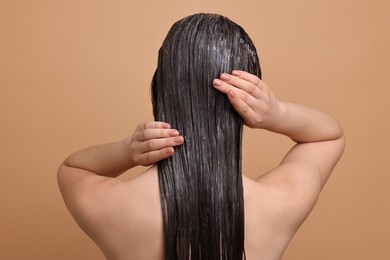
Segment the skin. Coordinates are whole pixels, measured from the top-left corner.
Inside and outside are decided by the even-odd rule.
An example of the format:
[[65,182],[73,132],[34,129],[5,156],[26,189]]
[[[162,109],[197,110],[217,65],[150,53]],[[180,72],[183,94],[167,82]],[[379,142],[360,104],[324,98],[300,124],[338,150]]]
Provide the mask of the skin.
[[[275,260],[281,258],[291,239],[313,208],[321,191],[344,149],[344,137],[341,127],[333,117],[326,113],[301,105],[278,101],[265,83],[255,76],[242,71],[233,71],[232,74],[223,74],[213,81],[213,86],[226,95],[230,102],[241,116],[248,127],[267,130],[290,137],[296,143],[287,153],[278,166],[266,173],[259,173],[255,180],[243,176],[245,211],[245,252],[248,260],[255,259]],[[156,162],[173,155],[175,147],[182,144],[184,140],[180,133],[165,122],[148,122],[138,126],[134,134],[126,139],[117,142],[90,147],[70,155],[58,169],[58,178],[59,186],[67,207],[79,225],[97,244],[108,259],[141,259],[150,260],[163,259],[163,230]],[[139,176],[131,180],[125,181],[114,178],[136,165],[152,166]]]

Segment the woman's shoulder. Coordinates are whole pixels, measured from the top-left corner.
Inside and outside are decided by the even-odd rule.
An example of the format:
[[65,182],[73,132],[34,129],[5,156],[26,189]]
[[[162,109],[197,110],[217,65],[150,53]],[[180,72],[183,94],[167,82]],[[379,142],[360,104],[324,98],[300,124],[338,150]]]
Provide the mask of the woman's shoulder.
[[258,182],[249,178],[243,177],[245,213],[245,248],[248,259],[280,259],[294,233],[290,225],[291,221],[283,206],[287,199],[284,192],[280,190],[278,186],[266,183]]
[[107,181],[106,185],[99,185],[91,195],[89,199],[90,207],[95,208],[93,214],[89,213],[86,214],[80,213],[78,222],[84,223],[84,230],[101,249],[107,258],[122,259],[122,256],[153,255],[152,259],[159,259],[163,249],[163,231],[161,207],[158,184],[157,171],[153,166],[138,176],[130,180],[125,180],[113,181],[113,184]]

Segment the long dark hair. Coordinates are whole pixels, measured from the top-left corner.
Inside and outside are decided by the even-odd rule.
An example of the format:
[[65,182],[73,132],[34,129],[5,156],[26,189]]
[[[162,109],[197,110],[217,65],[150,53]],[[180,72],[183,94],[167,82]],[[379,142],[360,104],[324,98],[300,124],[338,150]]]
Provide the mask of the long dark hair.
[[247,34],[240,26],[223,16],[211,14],[196,14],[184,18],[175,23],[170,30],[159,51],[158,64],[152,83],[153,112],[155,120],[168,122],[184,136],[185,143],[176,149],[173,156],[158,163],[158,171],[164,228],[165,256],[167,260],[228,259],[242,260],[244,249],[244,209],[241,167],[242,121],[225,96],[212,87],[212,80],[224,72],[231,73],[233,69],[243,70],[261,76],[258,58],[255,47]]

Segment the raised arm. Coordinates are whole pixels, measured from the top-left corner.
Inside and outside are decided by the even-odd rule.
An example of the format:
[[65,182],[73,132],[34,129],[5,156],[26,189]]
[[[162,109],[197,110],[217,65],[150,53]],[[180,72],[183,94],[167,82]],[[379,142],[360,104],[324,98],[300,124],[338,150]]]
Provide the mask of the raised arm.
[[278,212],[275,216],[275,221],[279,218],[279,225],[284,225],[294,233],[298,228],[314,206],[320,192],[342,154],[344,147],[344,137],[342,129],[337,121],[330,115],[321,111],[301,105],[278,101],[268,86],[257,77],[246,72],[240,71],[234,71],[231,75],[223,73],[219,79],[215,79],[213,83],[214,87],[227,95],[230,102],[241,116],[248,127],[263,129],[288,136],[297,143],[287,153],[279,165],[272,170],[258,177],[257,182],[265,185],[273,191],[275,205],[278,205]]
[[265,174],[261,174],[251,186],[251,197],[253,201],[252,207],[262,215],[261,223],[267,225],[267,230],[271,230],[273,237],[283,239],[288,243],[310,213],[314,206],[322,189],[342,154],[344,147],[344,135],[339,123],[330,115],[321,111],[301,105],[278,101],[268,86],[257,77],[242,71],[234,71],[232,75],[224,74],[213,82],[215,88],[226,94],[229,100],[236,110],[242,117],[248,127],[264,129],[290,137],[296,143],[286,154],[279,165]]
[[256,76],[242,71],[233,71],[232,75],[222,74],[220,79],[215,79],[213,83],[216,88],[227,95],[231,103],[244,120],[245,124],[249,127],[254,128],[264,129],[287,136],[297,143],[287,154],[280,166],[288,164],[292,171],[297,167],[305,167],[311,175],[316,175],[320,178],[322,186],[323,185],[337,162],[342,153],[344,146],[344,139],[342,129],[337,121],[333,117],[328,114],[306,106],[285,102],[281,102],[276,99],[268,86]]
[[122,140],[110,143],[92,146],[73,153],[63,162],[63,166],[88,171],[98,175],[110,177],[116,177],[125,171],[138,165],[148,166],[158,161],[170,156],[174,153],[173,147],[179,145],[183,142],[183,137],[179,135],[178,131],[170,128],[169,124],[162,122],[148,122],[138,126],[134,134]]
[[99,183],[108,177],[114,178],[121,174],[125,171],[138,165],[148,166],[174,154],[174,147],[183,143],[183,137],[179,135],[178,131],[170,128],[169,124],[162,122],[147,122],[149,123],[140,124],[133,135],[129,137],[119,141],[106,144],[92,146],[73,153],[62,163],[58,170],[57,176],[60,189],[66,203],[69,206],[75,203],[86,193]]

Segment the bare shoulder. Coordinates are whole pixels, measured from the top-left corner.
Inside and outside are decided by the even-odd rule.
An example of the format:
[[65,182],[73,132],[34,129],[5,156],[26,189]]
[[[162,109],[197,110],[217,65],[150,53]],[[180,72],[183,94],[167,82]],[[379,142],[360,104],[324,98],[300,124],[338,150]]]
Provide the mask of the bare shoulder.
[[[253,242],[246,247],[257,253],[256,257],[260,256],[266,259],[279,259],[293,236],[313,209],[322,189],[338,161],[344,149],[344,137],[327,141],[308,143],[299,143],[292,147],[278,166],[255,180],[244,178],[245,203],[246,243]],[[260,255],[267,252],[267,256]]]
[[300,225],[311,211],[317,201],[318,197],[342,154],[344,149],[345,141],[343,136],[336,139],[318,142],[298,143],[290,149],[279,165],[272,170],[257,179],[257,183],[266,189],[268,193],[272,194],[274,199],[281,201],[276,205],[280,205],[282,211],[290,216],[290,221],[296,225]]
[[248,259],[281,259],[281,258],[297,228],[294,224],[285,208],[286,203],[289,199],[286,193],[274,186],[257,182],[248,178],[244,177],[243,183],[244,187],[245,219],[245,246],[246,254]]
[[[256,221],[261,229],[261,225],[266,225],[269,231],[273,227],[276,231],[288,236],[293,236],[296,231],[310,212],[318,197],[318,192],[309,192],[295,193],[283,179],[272,181],[266,180],[264,183],[261,178],[255,181],[248,178],[244,183],[245,193],[245,205],[248,210],[252,210],[252,212],[248,212],[250,216],[256,216]],[[276,232],[272,235],[278,235]]]
[[[101,181],[92,182],[86,188],[81,197],[70,202],[78,206],[70,205],[70,210],[73,216],[79,225],[100,248],[108,259],[130,259],[142,259],[161,259],[163,252],[163,232],[161,208],[159,193],[157,173],[155,168],[151,168],[137,177],[129,181],[123,181],[116,179],[97,176]],[[96,178],[96,176],[91,176],[91,178]]]
[[243,181],[244,189],[245,217],[245,248],[248,259],[272,259],[277,260],[281,259],[290,241],[303,222],[309,214],[316,200],[318,195],[314,194],[305,194],[310,197],[301,198],[301,194],[294,194],[285,182],[276,175],[272,181],[268,179],[264,180],[260,179],[256,181],[245,177]]

